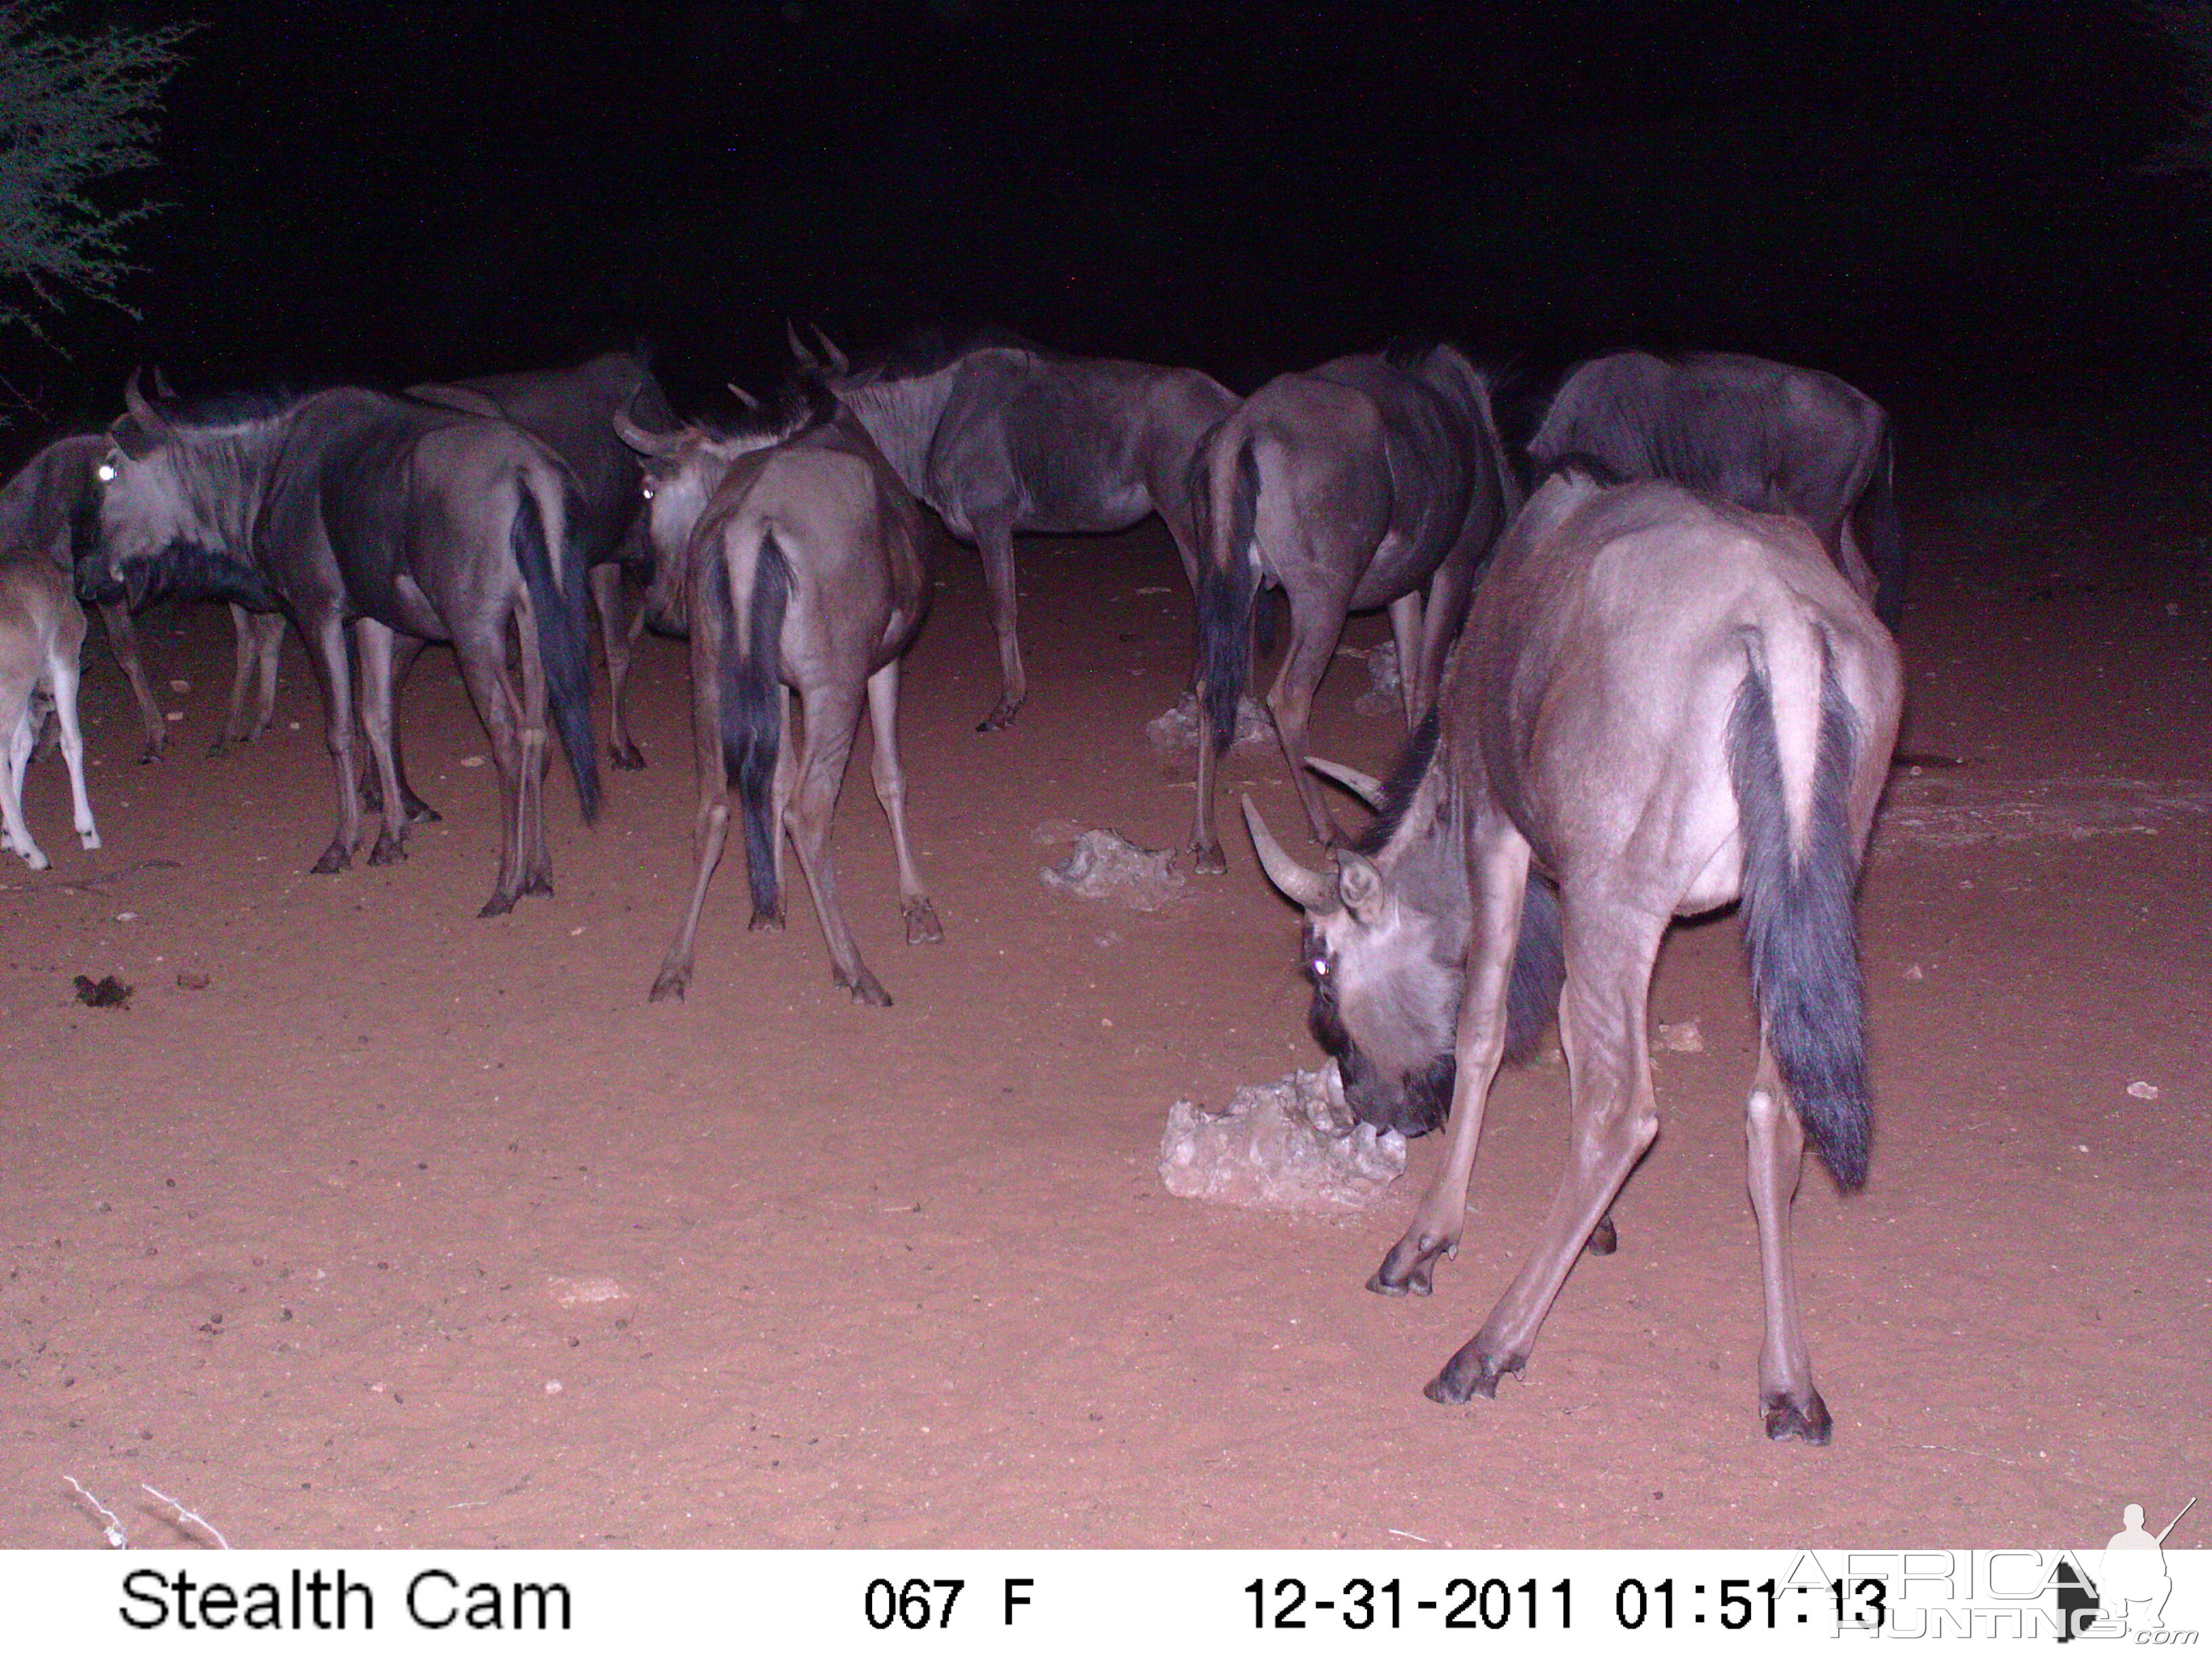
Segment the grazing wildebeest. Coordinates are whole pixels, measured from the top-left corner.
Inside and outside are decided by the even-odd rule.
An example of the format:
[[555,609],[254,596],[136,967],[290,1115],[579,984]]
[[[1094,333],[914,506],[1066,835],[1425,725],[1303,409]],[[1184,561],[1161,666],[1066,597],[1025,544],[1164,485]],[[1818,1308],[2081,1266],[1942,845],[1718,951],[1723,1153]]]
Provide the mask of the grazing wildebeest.
[[71,590],[71,578],[56,567],[45,548],[19,546],[0,550],[0,741],[6,744],[0,761],[0,842],[22,857],[34,871],[48,868],[49,860],[33,838],[22,811],[24,775],[48,698],[53,706],[71,790],[75,829],[85,850],[96,850],[101,845],[88,802],[77,704],[80,650],[86,630],[85,617]]
[[1894,632],[1901,620],[1906,566],[1893,490],[1893,447],[1890,420],[1880,404],[1835,375],[1733,353],[1693,353],[1670,361],[1644,351],[1626,351],[1589,360],[1572,370],[1556,394],[1528,451],[1540,470],[1577,454],[1592,458],[1624,478],[1664,478],[1758,512],[1793,514],[1811,526],[1832,557]]
[[[0,547],[41,551],[64,574],[73,572],[76,530],[82,515],[96,510],[99,484],[94,473],[109,446],[106,435],[94,434],[64,438],[43,448],[0,491]],[[273,713],[276,649],[281,643],[282,616],[255,617],[234,605],[232,616],[237,646],[237,665],[224,730],[227,739],[241,742],[264,729]],[[147,741],[140,760],[151,762],[166,749],[167,726],[142,663],[129,609],[118,601],[98,606],[112,650],[135,699]],[[256,662],[261,668],[261,700],[258,719],[249,726],[243,720],[246,690]]]
[[1310,706],[1350,612],[1389,607],[1409,726],[1417,725],[1433,700],[1445,649],[1458,630],[1480,568],[1520,498],[1492,418],[1486,379],[1454,347],[1441,345],[1348,356],[1267,383],[1206,437],[1197,462],[1206,534],[1198,578],[1199,776],[1193,848],[1200,872],[1226,869],[1214,825],[1214,775],[1235,734],[1237,709],[1251,671],[1255,605],[1262,586],[1280,586],[1290,603],[1291,637],[1267,700],[1313,836],[1333,842],[1338,830],[1304,763]]
[[1202,435],[1237,406],[1235,396],[1201,372],[1117,361],[1062,357],[1025,346],[984,342],[855,371],[825,338],[823,359],[811,357],[793,332],[791,342],[804,367],[825,372],[836,396],[853,410],[908,489],[938,513],[954,534],[980,548],[1001,658],[1002,697],[977,729],[993,731],[1012,722],[1027,695],[1017,630],[1017,592],[1012,538],[1015,532],[1109,532],[1126,530],[1156,511],[1168,526],[1188,575],[1195,581],[1197,548],[1189,497],[1191,456]]
[[[162,414],[140,396],[134,377],[106,460],[94,570],[82,586],[120,585],[133,601],[163,586],[282,610],[307,640],[325,698],[326,738],[337,771],[337,833],[313,869],[322,874],[347,867],[362,826],[351,669],[358,656],[362,721],[377,769],[384,822],[369,862],[402,858],[408,823],[425,811],[404,784],[393,719],[396,654],[402,639],[450,641],[493,746],[503,806],[502,849],[495,890],[480,914],[503,915],[523,894],[551,891],[543,808],[548,696],[587,823],[597,814],[599,781],[591,735],[584,573],[571,476],[559,459],[517,427],[353,388],[331,390],[209,423]],[[519,692],[505,664],[511,622],[522,670]]]
[[1759,1376],[1767,1435],[1826,1443],[1830,1415],[1814,1384],[1790,1262],[1789,1216],[1807,1134],[1841,1187],[1863,1184],[1870,1136],[1853,890],[1899,719],[1903,675],[1893,640],[1804,526],[1651,481],[1607,489],[1577,473],[1548,482],[1507,535],[1475,599],[1440,706],[1440,726],[1401,774],[1372,855],[1340,851],[1333,879],[1296,865],[1271,838],[1248,797],[1245,813],[1269,878],[1304,908],[1316,1029],[1339,1056],[1347,1103],[1366,1121],[1418,1131],[1450,1112],[1444,1162],[1410,1225],[1369,1284],[1382,1293],[1429,1292],[1435,1262],[1457,1248],[1486,1097],[1502,1055],[1534,1036],[1555,1000],[1572,1092],[1572,1151],[1534,1249],[1480,1330],[1426,1388],[1431,1399],[1458,1403],[1521,1369],[1580,1246],[1658,1132],[1645,1025],[1653,963],[1669,921],[1741,900],[1761,1045],[1747,1110],[1750,1195],[1760,1242],[1766,1322]]
[[613,416],[621,410],[647,431],[669,431],[677,422],[661,387],[641,354],[612,351],[568,369],[520,372],[410,386],[409,396],[491,418],[507,420],[536,437],[565,461],[576,478],[584,507],[583,539],[589,567],[588,583],[600,624],[610,680],[610,757],[617,769],[642,768],[645,759],[629,732],[626,716],[626,691],[631,657],[645,613],[642,606],[625,615],[624,574],[649,586],[653,553],[643,525],[641,466],[635,455],[614,431]]
[[[932,595],[921,511],[855,416],[811,377],[799,383],[805,410],[772,430],[725,439],[698,430],[658,436],[622,422],[623,437],[651,459],[651,532],[663,572],[682,560],[680,584],[691,647],[700,799],[696,878],[685,914],[649,995],[683,997],[691,973],[698,920],[728,832],[730,786],[738,788],[744,814],[755,930],[783,927],[782,841],[787,830],[795,843],[832,960],[833,982],[862,1003],[887,1007],[892,1000],[862,961],[838,901],[829,836],[864,696],[872,721],[874,787],[891,826],[908,943],[938,943],[943,935],[908,843],[896,732],[900,658],[918,631]],[[787,737],[791,690],[798,693],[804,738],[795,754]]]

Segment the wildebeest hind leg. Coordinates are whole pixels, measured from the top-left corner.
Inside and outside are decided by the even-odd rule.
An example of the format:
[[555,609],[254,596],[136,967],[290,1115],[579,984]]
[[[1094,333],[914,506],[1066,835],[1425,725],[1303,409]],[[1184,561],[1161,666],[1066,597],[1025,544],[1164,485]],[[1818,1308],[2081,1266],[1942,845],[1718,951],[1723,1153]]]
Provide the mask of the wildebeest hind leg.
[[359,670],[361,718],[378,781],[382,826],[368,860],[372,866],[396,862],[405,858],[404,840],[407,829],[394,751],[393,718],[395,635],[392,630],[371,618],[361,618],[353,625]]
[[1458,1018],[1455,1085],[1443,1160],[1407,1229],[1367,1283],[1368,1289],[1385,1295],[1431,1294],[1435,1263],[1456,1253],[1464,1224],[1468,1182],[1475,1162],[1487,1096],[1504,1052],[1507,989],[1531,860],[1528,842],[1503,821],[1471,827],[1469,844],[1474,849],[1473,908],[1467,978]]
[[478,913],[483,918],[507,913],[522,892],[520,824],[521,745],[518,732],[519,714],[514,691],[506,669],[504,629],[497,630],[455,643],[465,684],[490,739],[501,798],[502,842],[499,872],[495,892]]
[[522,760],[520,779],[521,810],[517,829],[522,844],[523,893],[550,896],[553,891],[550,853],[545,838],[544,787],[550,765],[547,718],[548,686],[535,623],[526,611],[517,611],[516,621],[523,684]]
[[1561,1000],[1561,1035],[1570,1068],[1572,1123],[1568,1162],[1530,1255],[1475,1337],[1456,1352],[1424,1392],[1441,1403],[1463,1403],[1475,1393],[1493,1398],[1499,1376],[1523,1370],[1544,1318],[1569,1272],[1620,1188],[1659,1131],[1650,1077],[1646,1018],[1650,975],[1666,918],[1638,917],[1612,893],[1568,899],[1564,933],[1568,944],[1566,988]]
[[343,623],[333,611],[318,620],[308,631],[312,659],[323,688],[325,708],[325,741],[333,759],[338,799],[338,823],[332,841],[310,872],[331,874],[349,867],[361,827],[360,776],[356,748],[352,675]]
[[788,826],[832,959],[833,982],[860,1001],[876,1006],[890,1006],[891,1000],[862,961],[838,900],[830,840],[837,795],[857,729],[861,696],[858,685],[838,684],[802,691],[804,742],[796,787],[787,814]]
[[976,524],[977,543],[982,559],[1001,662],[1002,693],[999,703],[976,728],[980,732],[999,731],[1012,722],[1026,699],[1026,684],[1018,634],[1018,592],[1011,525],[995,520]]
[[1791,1249],[1790,1210],[1800,1177],[1805,1134],[1763,1036],[1757,1071],[1747,1103],[1747,1183],[1759,1237],[1765,1322],[1759,1363],[1761,1401],[1765,1431],[1770,1439],[1801,1438],[1814,1444],[1827,1444],[1832,1431],[1830,1413],[1814,1383],[1798,1302]]
[[904,811],[905,793],[896,735],[900,664],[895,658],[869,678],[867,689],[873,738],[872,768],[876,793],[890,822],[898,866],[907,943],[941,943],[943,933],[910,848]]
[[[719,796],[703,809],[698,834],[699,858],[691,895],[678,935],[669,949],[649,993],[648,1000],[656,1002],[669,999],[684,1000],[695,960],[696,931],[713,875],[726,845],[730,813],[726,796]],[[712,775],[719,787],[719,771]]]
[[1291,643],[1267,698],[1292,780],[1315,839],[1324,845],[1334,845],[1341,837],[1318,782],[1306,766],[1308,720],[1312,698],[1340,636],[1346,614],[1340,595],[1293,594]]
[[427,647],[427,641],[402,635],[398,641],[393,671],[393,724],[392,750],[405,820],[410,826],[442,822],[441,815],[412,790],[405,763],[404,735],[397,716],[397,701],[413,667]]
[[633,615],[626,615],[624,578],[622,565],[610,562],[591,566],[587,574],[588,587],[599,622],[609,678],[610,757],[614,766],[623,770],[644,768],[645,758],[629,731],[626,716],[626,690],[635,644],[643,621],[643,606],[637,607]]

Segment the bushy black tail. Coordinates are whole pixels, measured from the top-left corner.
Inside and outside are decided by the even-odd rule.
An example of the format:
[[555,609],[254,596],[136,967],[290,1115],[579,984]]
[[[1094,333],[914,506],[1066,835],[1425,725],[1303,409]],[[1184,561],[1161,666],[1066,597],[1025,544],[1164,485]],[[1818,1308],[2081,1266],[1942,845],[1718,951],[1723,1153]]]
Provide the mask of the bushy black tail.
[[1729,763],[1743,848],[1741,915],[1749,950],[1753,993],[1765,1034],[1800,1121],[1838,1183],[1847,1191],[1863,1185],[1868,1166],[1872,1115],[1864,1054],[1863,998],[1853,908],[1858,863],[1846,805],[1858,734],[1824,651],[1814,794],[1802,856],[1793,848],[1769,682],[1755,662],[1738,695],[1729,728]]
[[757,916],[777,914],[781,902],[775,872],[775,849],[780,828],[775,821],[774,781],[782,741],[781,635],[790,592],[790,567],[771,529],[763,532],[754,562],[746,636],[738,639],[726,562],[719,556],[713,560],[714,581],[724,614],[724,642],[720,659],[720,717],[726,781],[738,789],[746,836],[751,902]]
[[1894,634],[1900,626],[1906,580],[1906,558],[1893,489],[1893,441],[1886,424],[1878,459],[1857,509],[1865,535],[1867,559],[1876,578],[1875,609],[1879,617]]
[[585,550],[582,542],[582,506],[572,487],[566,490],[562,559],[557,576],[551,564],[543,514],[528,478],[517,481],[518,502],[510,529],[511,550],[531,596],[552,717],[574,778],[585,823],[595,821],[599,805],[600,787],[592,724]]
[[1210,536],[1200,561],[1197,600],[1198,655],[1215,753],[1225,755],[1236,736],[1238,708],[1250,676],[1253,641],[1253,614],[1259,586],[1254,544],[1260,476],[1251,442],[1249,437],[1238,452],[1230,522],[1224,537]]

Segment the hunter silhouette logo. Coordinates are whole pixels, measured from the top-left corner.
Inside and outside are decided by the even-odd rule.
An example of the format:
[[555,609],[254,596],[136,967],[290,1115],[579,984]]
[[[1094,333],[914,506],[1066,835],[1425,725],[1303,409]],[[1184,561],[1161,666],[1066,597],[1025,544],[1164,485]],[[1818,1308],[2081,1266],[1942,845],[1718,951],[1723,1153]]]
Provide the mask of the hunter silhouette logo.
[[2053,1576],[2063,1628],[2057,1640],[2065,1643],[2084,1634],[2136,1633],[2139,1636],[2166,1630],[2161,1615],[2172,1587],[2161,1548],[2165,1540],[2197,1502],[2193,1496],[2165,1528],[2154,1536],[2144,1528],[2142,1507],[2130,1503],[2123,1510],[2123,1528],[2108,1540],[2094,1578],[2087,1578],[2063,1561]]

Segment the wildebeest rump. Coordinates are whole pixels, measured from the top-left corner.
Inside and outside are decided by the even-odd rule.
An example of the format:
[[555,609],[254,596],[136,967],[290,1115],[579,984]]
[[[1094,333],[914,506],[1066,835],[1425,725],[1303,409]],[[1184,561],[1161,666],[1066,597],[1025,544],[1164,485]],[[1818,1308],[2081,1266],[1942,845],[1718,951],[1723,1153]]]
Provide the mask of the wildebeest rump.
[[[334,389],[211,424],[168,417],[148,405],[132,385],[116,429],[99,514],[100,577],[125,584],[134,601],[165,586],[283,611],[307,638],[325,697],[326,737],[337,768],[337,832],[314,869],[327,873],[347,866],[361,829],[351,665],[358,653],[362,721],[377,768],[384,821],[370,862],[403,857],[409,803],[392,718],[398,641],[450,640],[495,752],[505,820],[499,878],[483,915],[503,914],[524,893],[551,890],[542,811],[549,698],[587,822],[598,811],[599,781],[591,735],[583,557],[574,530],[575,487],[563,463],[519,428],[356,389]],[[518,692],[505,665],[509,623],[518,645],[523,684]]]
[[40,722],[41,699],[52,701],[71,790],[74,827],[85,850],[97,850],[101,844],[89,805],[77,704],[79,653],[87,627],[67,573],[57,568],[45,548],[0,545],[0,843],[21,856],[33,871],[48,868],[49,860],[29,831],[21,805],[25,775]]
[[1728,352],[1689,354],[1670,361],[1644,351],[1626,351],[1585,361],[1561,385],[1528,451],[1540,470],[1581,454],[1601,462],[1624,478],[1664,478],[1758,512],[1792,514],[1811,526],[1832,558],[1893,631],[1900,623],[1907,568],[1893,493],[1893,443],[1889,416],[1871,398],[1832,374]]
[[1191,457],[1200,437],[1237,405],[1234,395],[1200,371],[1110,360],[1061,357],[1021,345],[973,344],[942,357],[851,370],[834,351],[823,365],[807,358],[793,336],[804,362],[828,370],[835,393],[853,410],[908,489],[938,513],[955,535],[976,545],[981,554],[1001,659],[1002,697],[978,729],[999,729],[1012,720],[1027,694],[1017,629],[1017,592],[1012,538],[1014,532],[1108,532],[1125,530],[1154,512],[1160,514],[1194,583],[1198,546],[1188,496]]
[[1206,535],[1197,586],[1200,739],[1193,853],[1200,872],[1226,868],[1214,826],[1213,775],[1235,733],[1237,708],[1250,674],[1255,599],[1262,586],[1281,586],[1290,605],[1291,638],[1267,699],[1310,826],[1317,840],[1333,841],[1337,829],[1304,763],[1309,708],[1350,612],[1389,606],[1409,726],[1417,724],[1433,699],[1445,648],[1457,632],[1480,567],[1519,500],[1494,424],[1486,379],[1454,347],[1437,347],[1348,356],[1268,382],[1206,438],[1196,462]]
[[[783,927],[782,847],[787,830],[796,846],[832,960],[833,981],[859,1000],[882,1007],[891,1000],[861,959],[837,896],[830,833],[864,696],[872,721],[874,787],[892,829],[908,943],[937,943],[943,935],[908,843],[896,732],[900,659],[921,626],[932,595],[921,511],[856,417],[816,384],[805,413],[784,428],[722,439],[699,430],[659,439],[624,424],[623,435],[653,459],[652,533],[660,561],[684,560],[681,589],[690,624],[700,799],[696,880],[681,925],[650,994],[653,1000],[684,994],[692,970],[697,922],[728,832],[730,786],[741,794],[756,929]],[[791,690],[798,693],[804,740],[794,750],[788,727]]]
[[610,681],[610,757],[617,769],[641,768],[645,760],[629,728],[625,700],[631,656],[645,613],[641,606],[625,614],[623,575],[650,586],[653,555],[644,525],[641,469],[636,456],[613,429],[613,416],[622,411],[647,432],[670,432],[678,423],[664,392],[641,355],[634,352],[609,352],[570,368],[501,374],[409,387],[409,396],[477,415],[507,420],[533,435],[565,461],[576,480],[584,509],[581,534],[589,566],[588,583],[600,625]]
[[1364,1119],[1417,1130],[1432,1125],[1449,1097],[1449,1134],[1440,1172],[1370,1288],[1427,1293],[1437,1260],[1456,1250],[1486,1097],[1502,1056],[1540,1028],[1554,995],[1572,1089],[1572,1152],[1534,1250],[1482,1328],[1427,1388],[1431,1399],[1460,1403],[1522,1367],[1577,1251],[1658,1131],[1646,1029],[1650,974],[1668,921],[1741,900],[1761,1046],[1747,1108],[1750,1194],[1759,1235],[1766,1318],[1759,1376],[1767,1434],[1826,1442],[1831,1417],[1813,1382],[1790,1255],[1789,1216],[1806,1134],[1842,1186],[1864,1181],[1870,1129],[1854,908],[1855,877],[1895,741],[1903,678],[1893,641],[1805,527],[1650,481],[1607,489],[1575,476],[1548,483],[1509,533],[1476,596],[1443,699],[1433,745],[1395,789],[1371,856],[1340,852],[1333,879],[1298,866],[1271,840],[1248,797],[1246,812],[1270,878],[1306,910],[1306,966],[1316,988],[1316,1026],[1339,1052],[1347,1101]]

